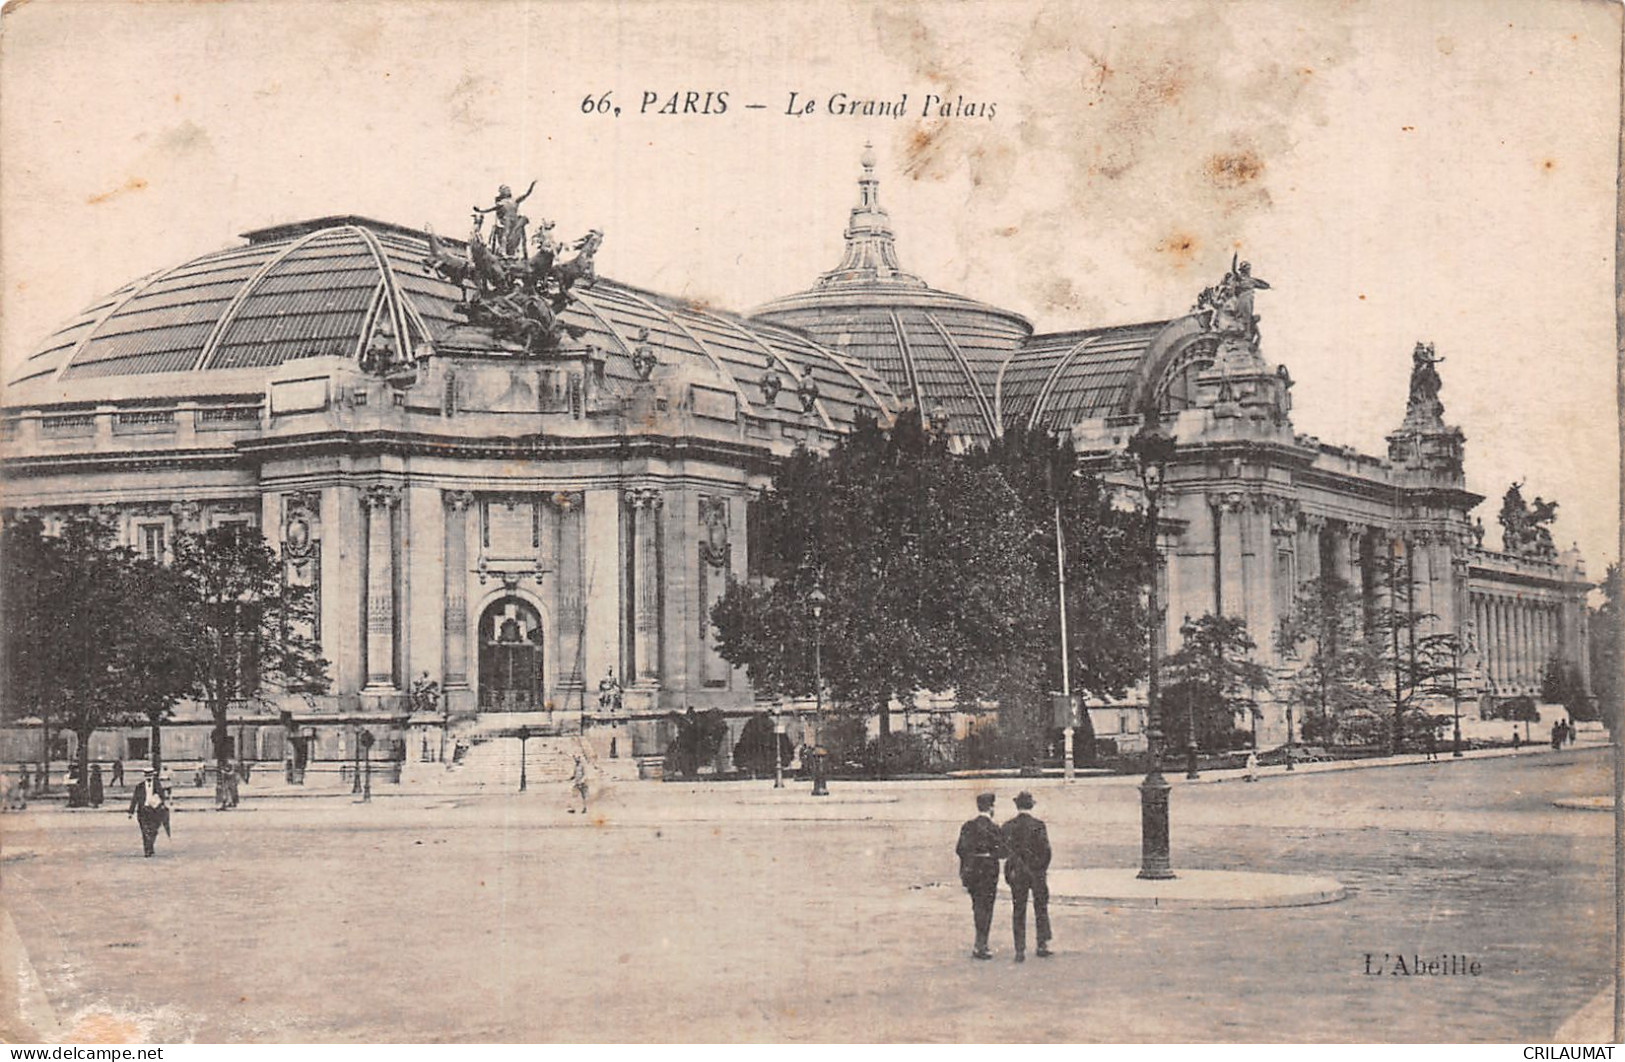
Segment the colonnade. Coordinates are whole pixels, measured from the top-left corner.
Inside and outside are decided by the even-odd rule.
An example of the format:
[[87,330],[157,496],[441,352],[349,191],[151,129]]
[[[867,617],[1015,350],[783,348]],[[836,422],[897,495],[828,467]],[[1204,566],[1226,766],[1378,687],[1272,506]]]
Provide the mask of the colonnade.
[[1475,591],[1470,595],[1482,669],[1490,685],[1490,692],[1496,696],[1538,695],[1545,666],[1554,655],[1567,655],[1561,602],[1511,591]]

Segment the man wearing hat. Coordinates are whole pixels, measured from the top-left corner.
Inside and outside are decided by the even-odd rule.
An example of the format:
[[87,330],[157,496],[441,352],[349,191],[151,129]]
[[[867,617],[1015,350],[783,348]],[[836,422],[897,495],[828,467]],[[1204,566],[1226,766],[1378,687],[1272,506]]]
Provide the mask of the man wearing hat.
[[1033,902],[1038,958],[1048,958],[1052,953],[1047,946],[1051,936],[1048,908],[1047,870],[1052,855],[1045,824],[1029,813],[1035,802],[1030,792],[1023,791],[1014,798],[1019,813],[1003,825],[1002,833],[1007,853],[1005,877],[1012,890],[1015,961],[1024,962],[1027,899],[1030,891]]
[[960,862],[960,878],[972,899],[975,933],[975,946],[971,956],[976,959],[989,959],[988,941],[998,884],[999,862],[1005,855],[1004,837],[993,819],[994,794],[984,793],[975,797],[979,815],[963,824],[956,849]]
[[149,767],[145,770],[143,781],[137,784],[132,791],[128,814],[136,816],[141,833],[145,858],[153,856],[156,836],[160,826],[169,835],[169,808],[167,804],[167,794],[154,768]]

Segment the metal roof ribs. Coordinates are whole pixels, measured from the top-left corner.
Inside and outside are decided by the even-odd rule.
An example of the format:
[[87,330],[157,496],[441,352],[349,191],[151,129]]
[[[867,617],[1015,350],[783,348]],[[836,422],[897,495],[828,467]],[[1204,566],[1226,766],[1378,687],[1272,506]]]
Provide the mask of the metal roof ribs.
[[[769,357],[770,361],[778,361],[799,385],[802,381],[802,375],[782,356],[758,336],[717,314],[701,311],[703,316],[739,334],[749,342],[761,348]],[[826,428],[834,429],[834,425],[824,404],[822,397],[814,399],[814,404]],[[807,373],[811,374],[811,365]]]
[[53,380],[59,379],[65,371],[85,348],[104,324],[117,312],[171,270],[162,269],[150,274],[131,286],[123,298],[112,299],[108,307],[61,361],[53,372]]
[[915,408],[923,419],[927,413],[920,389],[912,352],[899,316],[895,309],[888,312],[898,341],[904,369],[914,401]]
[[933,314],[927,313],[925,316],[941,336],[965,375],[980,411],[991,435],[996,436],[999,432],[993,410],[961,349],[943,325]]
[[190,370],[195,371],[209,366],[217,353],[218,347],[226,331],[235,320],[239,311],[261,281],[294,251],[309,242],[325,229],[307,234],[293,241],[268,259],[245,281],[225,307],[210,333],[205,340]]
[[[410,360],[414,355],[406,346],[408,339],[408,323],[402,303],[403,297],[399,289],[392,266],[376,235],[369,230],[359,226],[349,225],[344,229],[358,236],[371,252],[383,277],[385,298],[390,311],[391,320],[395,333],[396,356],[401,363]],[[365,333],[363,339],[371,339]]]
[[1049,399],[1064,369],[1069,366],[1081,351],[1099,341],[1102,335],[1096,334],[1085,339],[1074,346],[1058,360],[1054,369],[1046,379],[1037,396],[1027,426],[1029,431],[1034,430],[1045,404]]
[[670,311],[664,309],[654,302],[628,290],[624,293],[665,318],[697,347],[700,353],[708,359],[717,370],[732,386],[745,412],[752,412],[753,408],[747,395],[732,373],[728,371],[719,358],[689,329]]

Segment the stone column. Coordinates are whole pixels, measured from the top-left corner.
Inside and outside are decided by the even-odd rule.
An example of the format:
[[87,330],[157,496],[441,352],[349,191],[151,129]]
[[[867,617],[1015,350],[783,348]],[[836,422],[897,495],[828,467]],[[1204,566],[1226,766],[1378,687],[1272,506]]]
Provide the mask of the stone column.
[[361,499],[367,513],[366,648],[367,670],[366,692],[396,692],[398,688],[395,677],[394,518],[400,499],[400,488],[382,484],[374,484],[366,489]]
[[1496,687],[1495,692],[1499,695],[1504,695],[1506,682],[1504,613],[1499,595],[1491,593],[1486,595],[1486,606],[1488,617],[1488,630],[1486,636],[1485,651],[1489,659],[1492,677]]
[[444,639],[444,684],[447,689],[467,689],[469,675],[468,642],[467,591],[470,567],[468,557],[468,533],[469,515],[475,499],[469,491],[444,491],[442,496],[445,524]]
[[1529,610],[1520,599],[1513,598],[1513,682],[1517,683],[1520,690],[1529,680]]
[[659,568],[660,522],[663,498],[660,492],[648,489],[628,492],[632,524],[633,657],[635,666],[635,683],[642,685],[658,685],[660,677],[660,572]]
[[556,623],[558,628],[559,664],[558,673],[561,686],[574,691],[584,685],[583,637],[585,612],[584,607],[582,520],[583,496],[578,492],[558,492],[550,498],[556,511],[557,604]]
[[[1313,515],[1306,515],[1301,518],[1296,550],[1298,582],[1300,586],[1304,583],[1319,579],[1321,572],[1320,566],[1321,556],[1321,537],[1325,523],[1324,518]],[[1293,587],[1293,597],[1295,600],[1298,587]]]

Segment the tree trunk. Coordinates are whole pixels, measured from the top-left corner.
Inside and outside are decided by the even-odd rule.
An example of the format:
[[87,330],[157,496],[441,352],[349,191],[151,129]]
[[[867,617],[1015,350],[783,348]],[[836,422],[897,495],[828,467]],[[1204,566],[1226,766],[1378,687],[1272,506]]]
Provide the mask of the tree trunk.
[[161,777],[162,767],[162,733],[159,716],[155,714],[149,714],[150,739],[149,744],[150,763],[153,770]]
[[883,696],[878,706],[879,731],[877,743],[877,750],[883,759],[889,743],[891,713],[889,696]]

